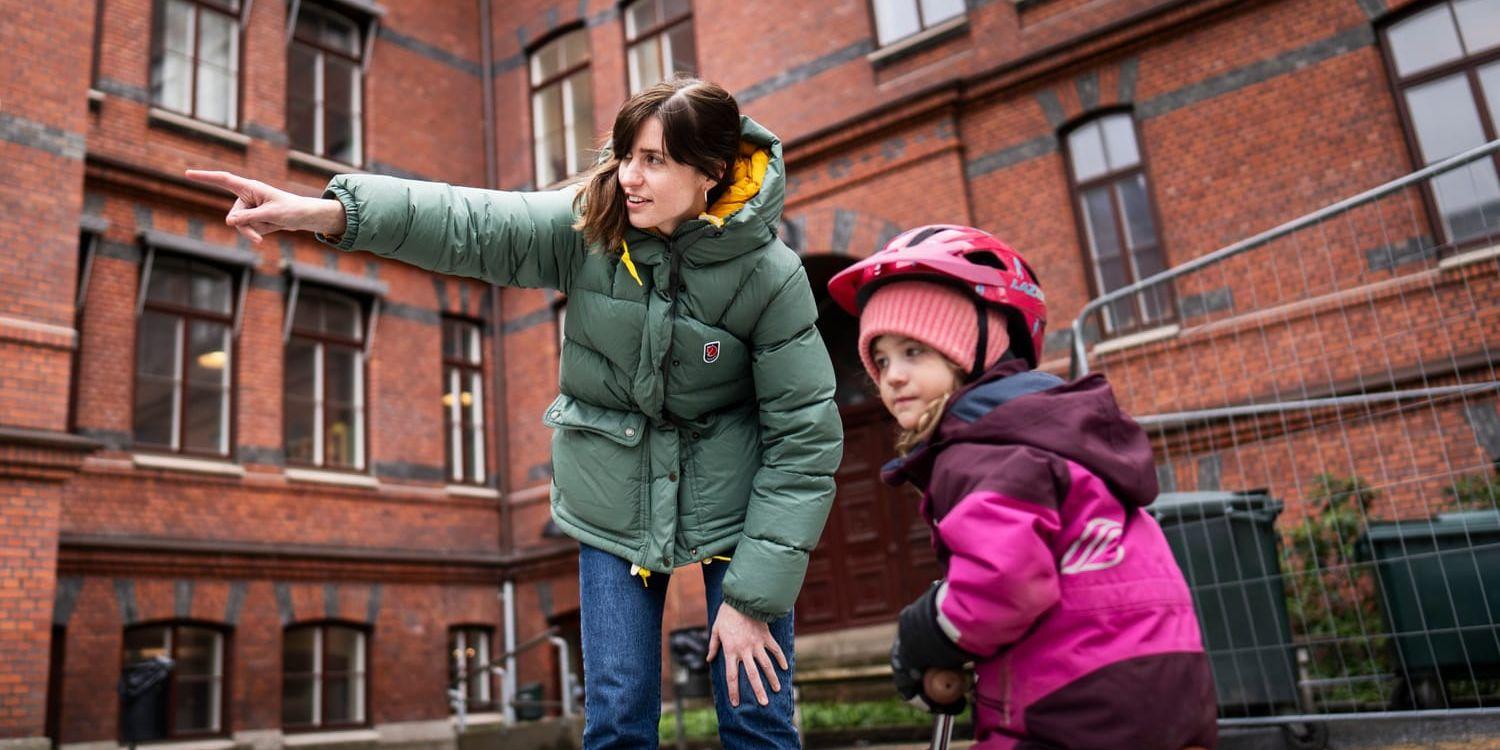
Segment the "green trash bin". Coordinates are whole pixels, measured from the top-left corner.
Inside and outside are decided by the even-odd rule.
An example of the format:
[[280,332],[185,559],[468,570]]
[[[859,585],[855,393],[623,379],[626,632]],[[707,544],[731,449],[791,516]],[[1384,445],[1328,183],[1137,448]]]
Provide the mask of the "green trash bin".
[[1446,678],[1485,679],[1500,677],[1500,510],[1443,513],[1429,519],[1372,523],[1358,545],[1360,556],[1375,563],[1383,611],[1402,672],[1418,704],[1444,705],[1439,693],[1432,693],[1433,682]]
[[1295,708],[1299,702],[1294,656],[1275,521],[1284,506],[1262,491],[1163,493],[1149,508],[1160,524],[1191,591],[1213,673],[1221,716],[1275,715]]

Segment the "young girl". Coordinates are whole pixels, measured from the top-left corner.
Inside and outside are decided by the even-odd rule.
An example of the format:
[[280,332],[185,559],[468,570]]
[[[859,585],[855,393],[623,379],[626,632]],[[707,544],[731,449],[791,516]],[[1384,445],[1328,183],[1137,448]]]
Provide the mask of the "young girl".
[[944,578],[902,612],[891,658],[897,689],[907,699],[935,713],[960,713],[964,700],[938,705],[923,692],[924,672],[974,663],[978,748],[1120,748],[1166,750],[1212,746],[1216,740],[1216,707],[1212,680],[1187,585],[1156,522],[1143,510],[1158,494],[1151,449],[1141,427],[1120,411],[1104,378],[1097,374],[1069,383],[1033,369],[1041,357],[1046,308],[1035,276],[1018,254],[984,231],[960,226],[926,226],[899,235],[880,252],[836,275],[828,285],[835,301],[860,318],[859,354],[902,431],[901,456],[882,471],[888,483],[911,482],[923,491],[921,511],[929,523]]
[[778,138],[740,113],[734,98],[716,83],[680,78],[644,89],[627,100],[614,120],[611,152],[573,189],[524,193],[482,190],[369,175],[339,175],[321,199],[300,197],[226,172],[190,172],[189,177],[230,190],[239,198],[225,220],[254,241],[275,230],[313,230],[340,250],[364,250],[443,273],[477,277],[496,284],[561,289],[570,298],[560,362],[560,395],[543,416],[554,432],[552,514],[557,526],[580,542],[579,572],[586,701],[584,745],[588,750],[656,748],[660,695],[661,627],[668,576],[676,567],[703,562],[715,702],[725,748],[794,748],[800,745],[792,722],[793,604],[829,509],[842,445],[831,364],[815,326],[816,310],[801,260],[774,235],[784,198],[782,150]]

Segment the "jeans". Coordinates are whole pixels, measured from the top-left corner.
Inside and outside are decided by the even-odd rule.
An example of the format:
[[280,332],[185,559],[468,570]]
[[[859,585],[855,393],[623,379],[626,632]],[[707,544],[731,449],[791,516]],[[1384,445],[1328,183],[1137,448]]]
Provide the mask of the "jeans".
[[[584,750],[657,748],[661,701],[662,619],[669,576],[654,572],[645,587],[639,577],[630,575],[630,563],[609,553],[581,544],[579,561],[582,641],[585,688]],[[742,667],[739,682],[740,705],[732,708],[727,697],[724,659],[721,653],[711,663],[711,679],[721,742],[726,750],[794,749],[802,746],[793,725],[793,613],[789,613],[769,625],[771,634],[780,646],[791,668],[785,671],[775,666],[782,690],[774,692],[761,676],[769,705],[760,707]],[[722,581],[729,564],[716,562],[703,568],[710,632],[722,600]]]

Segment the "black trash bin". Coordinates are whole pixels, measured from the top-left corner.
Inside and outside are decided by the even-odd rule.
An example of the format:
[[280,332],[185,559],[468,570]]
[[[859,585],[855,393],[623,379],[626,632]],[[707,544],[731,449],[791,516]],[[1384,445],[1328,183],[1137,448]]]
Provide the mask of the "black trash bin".
[[545,717],[544,692],[544,685],[540,682],[531,682],[518,687],[514,702],[515,716],[518,721],[537,721]]
[[1442,679],[1492,679],[1500,676],[1500,510],[1443,513],[1429,519],[1372,523],[1358,545],[1359,555],[1376,563],[1382,609],[1392,636],[1392,645],[1413,699],[1420,708],[1446,708],[1441,683]]
[[1150,506],[1190,587],[1214,677],[1220,714],[1226,716],[1272,715],[1293,710],[1299,703],[1297,676],[1280,556],[1280,538],[1274,523],[1283,506],[1263,491],[1164,493]]
[[121,738],[126,745],[133,746],[137,743],[167,738],[167,703],[170,672],[174,662],[167,657],[157,656],[128,666],[122,670],[118,691],[122,701]]
[[675,667],[674,683],[682,698],[707,698],[711,693],[707,655],[708,651],[709,635],[706,626],[674,630],[669,633],[668,643]]

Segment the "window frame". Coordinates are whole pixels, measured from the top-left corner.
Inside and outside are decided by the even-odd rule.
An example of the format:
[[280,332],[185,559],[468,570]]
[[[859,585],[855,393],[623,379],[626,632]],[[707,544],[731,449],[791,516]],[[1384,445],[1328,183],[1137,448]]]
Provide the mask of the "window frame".
[[[1135,250],[1130,247],[1117,185],[1138,175],[1143,178],[1156,240],[1153,246],[1161,258],[1164,270],[1173,267],[1167,248],[1158,204],[1152,188],[1148,154],[1135,112],[1130,107],[1109,107],[1090,111],[1064,124],[1057,133],[1067,185],[1091,300],[1099,298],[1105,293],[1089,235],[1083,200],[1084,192],[1103,186],[1110,188],[1113,223],[1127,274],[1126,286],[1140,281],[1136,274]],[[1134,166],[1118,169],[1111,169],[1081,182],[1077,179],[1072,150],[1069,144],[1071,134],[1087,126],[1120,115],[1126,116],[1129,120],[1138,158]],[[1181,320],[1175,286],[1167,282],[1159,286],[1165,295],[1160,316],[1147,322],[1144,312],[1144,294],[1153,293],[1144,290],[1099,308],[1099,331],[1104,338],[1115,338],[1173,324]],[[1132,305],[1137,321],[1129,326],[1121,326],[1112,321],[1112,307],[1125,301]]]
[[[449,660],[449,688],[462,690],[465,701],[465,711],[470,712],[499,710],[500,706],[498,695],[497,675],[487,667],[494,664],[495,644],[495,628],[490,625],[474,623],[463,623],[449,626],[448,655],[453,658],[454,640],[456,636],[478,633],[482,635],[485,650],[480,663],[485,673],[484,685],[489,694],[486,700],[480,701],[470,700],[468,696],[468,680],[453,682],[455,661]],[[450,711],[454,710],[450,702]]]
[[[1437,0],[1433,2],[1414,2],[1378,21],[1376,38],[1387,77],[1388,86],[1395,104],[1414,171],[1426,166],[1408,103],[1404,94],[1408,89],[1462,73],[1487,142],[1500,138],[1500,124],[1492,119],[1482,84],[1478,78],[1478,69],[1500,60],[1500,44],[1476,55],[1467,55],[1429,68],[1403,78],[1397,71],[1390,36],[1391,29],[1439,5],[1448,7],[1456,31],[1462,32],[1451,0]],[[1438,202],[1432,179],[1421,181],[1420,190],[1425,214],[1438,246],[1438,256],[1442,257],[1500,242],[1500,225],[1488,235],[1482,234],[1458,241],[1448,235],[1447,223]],[[1500,152],[1488,156],[1500,178]],[[1453,174],[1461,170],[1455,169],[1444,174]]]
[[[567,97],[558,97],[563,100],[559,120],[563,125],[564,173],[549,182],[543,183],[542,139],[537,138],[538,94],[553,86],[566,86],[571,78],[584,71],[591,71],[593,60],[592,42],[586,24],[579,22],[561,28],[539,40],[527,49],[525,67],[528,86],[527,104],[530,117],[530,135],[532,142],[532,166],[537,187],[541,188],[565,184],[585,171],[589,166],[579,163],[570,168],[568,163],[577,160],[579,148],[568,149],[568,141],[573,138],[574,122],[568,108]],[[532,62],[542,51],[576,33],[582,33],[586,42],[587,58],[583,61],[558,71],[538,82],[532,82]],[[589,80],[590,113],[593,117],[593,79],[591,74]],[[594,132],[594,122],[589,122],[589,132]]]
[[[288,673],[285,667],[285,651],[288,634],[296,630],[309,629],[314,631],[318,662],[315,672],[311,673],[317,695],[315,722],[305,725],[287,725],[286,720],[284,698],[279,727],[284,734],[297,734],[335,730],[367,728],[373,725],[371,714],[372,660],[372,628],[367,625],[344,620],[325,619],[292,623],[282,627],[282,644],[281,695],[285,695]],[[328,669],[327,631],[331,628],[343,628],[353,631],[360,638],[362,673],[361,702],[358,713],[362,718],[357,722],[328,723],[323,717],[327,705]]]
[[[166,736],[149,742],[230,737],[233,721],[231,713],[233,701],[229,700],[232,686],[233,649],[230,644],[233,628],[223,624],[189,618],[131,623],[122,628],[118,663],[123,673],[127,644],[127,634],[132,631],[162,628],[168,629],[167,650],[174,663],[178,661],[177,650],[180,640],[175,636],[178,628],[189,627],[212,631],[216,636],[219,661],[218,688],[218,703],[219,729],[182,733],[175,731],[179,674],[175,667],[168,672]],[[116,738],[123,743],[123,720],[117,722]],[[123,719],[123,700],[119,700],[116,712]]]
[[[485,393],[485,346],[487,337],[483,321],[465,317],[445,314],[441,320],[443,349],[441,359],[442,393],[445,397],[450,394],[450,371],[456,370],[460,380],[460,394],[467,377],[478,383],[479,425],[472,424],[473,412],[460,403],[456,405],[461,417],[457,425],[460,434],[461,452],[454,453],[452,413],[455,405],[444,405],[445,480],[451,484],[486,486],[490,478],[488,453],[492,442],[488,439],[489,420],[487,416],[489,402]],[[451,358],[446,350],[449,325],[461,326],[466,339],[470,334],[477,340],[478,362],[471,362],[461,357]],[[457,460],[466,457],[472,462],[477,453],[479,478],[474,478],[473,465]],[[453,476],[456,469],[461,476]]]
[[[292,467],[368,475],[373,465],[370,455],[369,394],[369,346],[375,312],[371,308],[371,304],[360,294],[333,286],[301,281],[299,295],[343,297],[351,301],[360,312],[360,337],[355,339],[297,328],[295,319],[296,307],[287,313],[292,316],[286,323],[286,334],[283,344],[282,389],[283,429],[282,446],[287,466]],[[357,402],[358,430],[360,434],[355,444],[359,452],[359,460],[353,466],[329,465],[326,453],[330,411],[326,396],[327,353],[329,345],[352,351],[358,357]],[[314,418],[313,462],[293,458],[286,437],[286,425],[290,396],[286,379],[287,353],[294,339],[310,341],[319,348],[315,354],[313,407],[322,412]],[[294,304],[301,304],[302,300],[296,300]]]
[[[626,89],[628,93],[633,94],[646,87],[637,85],[632,80],[632,54],[635,48],[644,44],[654,38],[662,38],[679,26],[685,24],[691,26],[694,18],[694,14],[691,0],[685,0],[687,10],[679,15],[672,18],[659,21],[655,25],[643,30],[637,30],[633,38],[630,34],[626,16],[631,6],[648,2],[657,4],[659,10],[663,10],[662,0],[633,0],[620,7],[620,26],[625,48],[625,61]],[[665,58],[663,45],[658,43],[658,58],[665,76],[662,80],[668,80],[677,73],[671,67]],[[693,75],[697,75],[701,69],[695,30],[691,30],[694,40],[692,57]]]
[[[144,265],[138,281],[141,285],[139,307],[134,324],[134,344],[131,377],[131,448],[139,451],[220,460],[233,460],[237,443],[237,399],[239,363],[237,354],[239,313],[243,307],[243,289],[246,280],[241,272],[201,258],[153,249],[149,264]],[[174,375],[180,385],[171,426],[173,440],[177,445],[142,442],[137,436],[136,412],[139,406],[137,399],[140,377],[139,361],[146,312],[176,316],[183,330],[182,339],[179,343],[182,355]],[[225,448],[219,452],[188,449],[184,443],[185,425],[190,363],[186,350],[189,340],[188,325],[195,321],[225,325],[228,336],[225,395],[223,409],[226,413],[221,441]],[[195,265],[208,267],[224,273],[229,279],[229,312],[223,314],[151,300],[148,286],[156,269],[155,264],[164,260],[190,268]]]
[[[913,5],[917,15],[918,27],[916,31],[889,40],[885,42],[880,41],[881,36],[877,4],[883,0],[867,0],[866,4],[869,12],[870,25],[874,38],[877,50],[893,47],[915,37],[956,19],[967,18],[969,14],[969,2],[964,2],[964,10],[957,14],[932,23],[927,22],[922,5],[922,0],[907,0]],[[902,0],[885,0],[889,2],[898,2]]]
[[[326,97],[320,98],[326,91],[327,54],[332,54],[352,64],[357,73],[358,110],[351,119],[354,129],[354,160],[344,163],[358,167],[364,164],[365,129],[367,94],[365,73],[369,47],[369,37],[373,32],[373,26],[368,21],[325,4],[306,0],[299,0],[298,17],[291,22],[291,31],[287,39],[287,70],[291,70],[291,56],[294,45],[300,44],[310,48],[317,55],[314,69],[313,122],[314,142],[312,150],[305,150],[291,143],[292,150],[331,160],[336,158],[326,153],[326,134],[327,118]],[[358,35],[355,46],[359,51],[355,54],[326,45],[319,40],[306,38],[299,29],[302,12],[316,15],[333,16],[349,23]],[[291,106],[291,87],[287,86],[286,111],[290,120]],[[291,129],[288,122],[288,139],[290,143]]]
[[[245,53],[243,15],[247,4],[254,0],[175,0],[193,6],[193,46],[191,60],[191,84],[188,90],[189,111],[175,109],[156,99],[153,90],[155,86],[157,62],[165,57],[165,32],[167,5],[174,0],[152,0],[152,22],[147,59],[147,105],[217,127],[240,133],[243,119]],[[201,40],[201,18],[204,11],[221,14],[231,20],[234,48],[232,56],[235,67],[233,78],[234,84],[232,117],[228,123],[214,122],[199,116],[197,104],[199,56]]]

